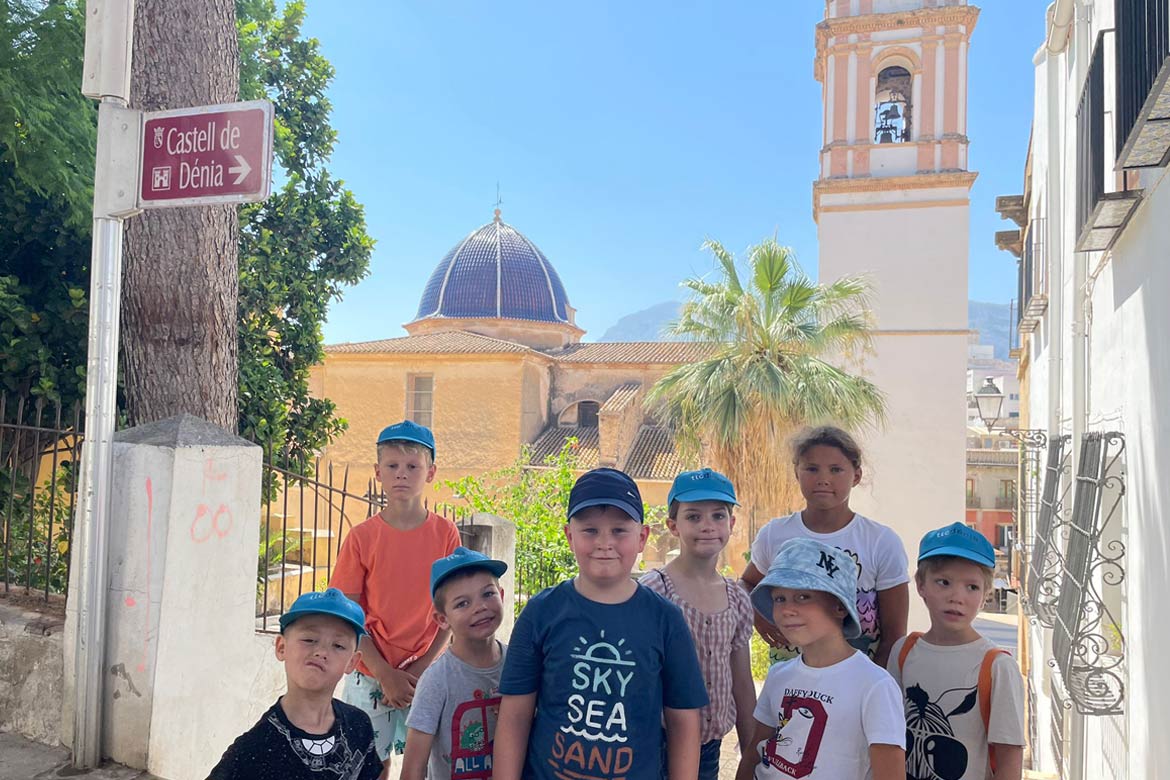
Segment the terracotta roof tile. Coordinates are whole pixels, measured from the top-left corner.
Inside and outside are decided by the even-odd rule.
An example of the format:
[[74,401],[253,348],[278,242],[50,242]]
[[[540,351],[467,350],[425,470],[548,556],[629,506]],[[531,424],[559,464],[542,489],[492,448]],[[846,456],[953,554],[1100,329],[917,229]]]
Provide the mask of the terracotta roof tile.
[[548,355],[561,362],[585,363],[635,363],[678,364],[697,361],[709,356],[716,346],[705,342],[597,342],[572,344],[560,349],[543,351]]
[[616,389],[600,408],[599,412],[616,412],[620,411],[630,404],[636,397],[638,391],[641,386],[639,382],[631,382],[622,385]]
[[678,456],[672,432],[665,428],[653,426],[643,426],[639,430],[626,462],[625,471],[636,479],[671,480],[686,467]]
[[532,352],[524,345],[464,331],[445,332],[361,342],[351,342],[324,346],[325,352],[330,354],[377,353],[439,354],[492,354]]
[[530,465],[543,466],[549,457],[557,455],[562,449],[569,438],[577,438],[577,445],[575,450],[578,460],[578,468],[585,470],[596,468],[598,464],[599,434],[598,428],[578,426],[561,426],[554,424],[545,429],[531,446]]

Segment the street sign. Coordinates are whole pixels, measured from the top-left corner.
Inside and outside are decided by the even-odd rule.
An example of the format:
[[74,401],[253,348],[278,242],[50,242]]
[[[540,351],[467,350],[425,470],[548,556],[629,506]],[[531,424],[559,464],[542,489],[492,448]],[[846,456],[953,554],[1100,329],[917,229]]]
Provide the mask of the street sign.
[[273,107],[268,100],[253,101],[144,113],[139,172],[138,206],[147,208],[261,201],[270,194],[273,127]]

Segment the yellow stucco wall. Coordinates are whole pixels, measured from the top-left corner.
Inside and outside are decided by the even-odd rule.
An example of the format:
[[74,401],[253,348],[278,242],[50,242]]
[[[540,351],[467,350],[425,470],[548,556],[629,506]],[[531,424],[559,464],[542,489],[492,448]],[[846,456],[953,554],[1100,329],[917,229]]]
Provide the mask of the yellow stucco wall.
[[349,429],[325,450],[324,457],[336,463],[372,464],[375,456],[374,442],[381,428],[405,418],[407,378],[414,373],[433,376],[433,423],[439,466],[444,472],[480,471],[512,461],[519,452],[522,429],[522,382],[526,367],[522,355],[456,355],[428,356],[384,355],[329,355],[323,365],[314,369],[316,390],[336,403],[339,415],[349,420]]

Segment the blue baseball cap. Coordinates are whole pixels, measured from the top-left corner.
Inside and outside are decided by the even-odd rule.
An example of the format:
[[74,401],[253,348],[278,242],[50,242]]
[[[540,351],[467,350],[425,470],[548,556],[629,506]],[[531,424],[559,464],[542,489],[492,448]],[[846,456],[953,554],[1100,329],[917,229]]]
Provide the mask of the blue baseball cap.
[[289,625],[301,617],[314,614],[328,615],[341,619],[353,627],[359,639],[366,634],[364,613],[360,605],[347,597],[338,588],[329,588],[322,592],[304,593],[295,600],[290,609],[281,616],[279,622],[282,635]]
[[445,579],[459,571],[471,568],[487,570],[496,577],[500,577],[509,569],[505,562],[489,558],[481,553],[459,545],[451,555],[436,560],[431,566],[430,592],[433,600],[436,591]]
[[738,504],[733,484],[726,476],[710,468],[704,468],[699,470],[682,472],[676,477],[668,494],[667,501],[668,505],[675,501],[686,502],[695,502],[709,500],[719,501],[734,505]]
[[632,478],[622,471],[610,468],[598,468],[585,473],[576,482],[570,492],[568,514],[570,519],[583,509],[595,506],[613,506],[619,509],[640,523],[644,522],[643,502],[637,485]]
[[774,624],[771,589],[775,587],[826,592],[836,597],[845,608],[847,615],[843,623],[843,632],[846,640],[860,637],[861,629],[857,606],[857,564],[847,553],[818,541],[806,538],[793,538],[782,545],[766,575],[751,593],[752,605],[765,619]]
[[918,561],[939,556],[952,556],[965,559],[991,569],[995,569],[995,552],[993,546],[982,534],[958,521],[946,527],[928,532],[920,541]]
[[426,427],[405,419],[404,421],[388,426],[382,430],[377,439],[376,444],[380,445],[392,441],[402,441],[420,444],[428,448],[434,461],[436,456],[435,441],[431,430]]

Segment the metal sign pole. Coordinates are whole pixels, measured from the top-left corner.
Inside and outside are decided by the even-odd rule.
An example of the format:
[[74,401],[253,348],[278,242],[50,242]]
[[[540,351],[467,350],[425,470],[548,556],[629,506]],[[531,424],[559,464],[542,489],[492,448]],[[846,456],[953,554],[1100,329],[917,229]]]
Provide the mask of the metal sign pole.
[[77,629],[72,764],[79,769],[98,767],[101,760],[102,671],[106,628],[107,559],[113,434],[115,425],[122,266],[123,219],[135,213],[132,186],[136,171],[137,150],[130,151],[130,142],[137,144],[141,125],[140,114],[126,108],[129,96],[134,0],[88,0],[82,94],[100,100],[95,170],[86,396],[86,434],[83,442],[77,513],[73,530],[78,569],[76,599],[78,619]]
[[98,767],[101,759],[101,691],[105,633],[105,614],[110,493],[117,374],[123,226],[121,218],[94,217],[86,399],[86,434],[83,444],[78,510],[74,528],[80,563],[78,625],[76,653],[73,765],[77,768]]

